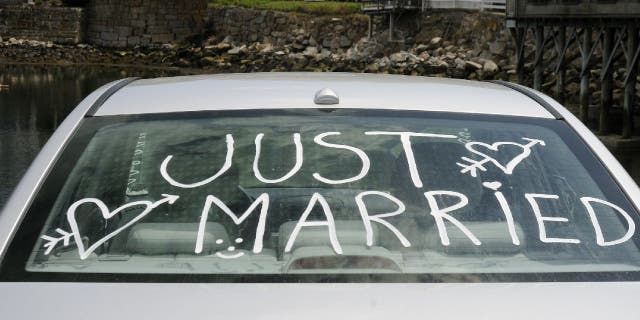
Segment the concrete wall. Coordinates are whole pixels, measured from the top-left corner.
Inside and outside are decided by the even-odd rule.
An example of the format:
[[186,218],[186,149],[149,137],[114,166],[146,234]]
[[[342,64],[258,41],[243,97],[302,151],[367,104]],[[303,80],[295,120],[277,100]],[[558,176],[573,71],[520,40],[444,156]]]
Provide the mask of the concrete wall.
[[83,10],[79,8],[61,7],[8,6],[6,7],[0,7],[0,37],[11,37],[47,41],[52,41],[57,43],[72,44],[78,43],[83,41],[83,21],[84,19]]
[[139,45],[150,46],[182,41],[187,37],[202,32],[203,22],[207,6],[207,0],[92,0],[85,9],[87,13],[87,29],[86,38],[87,42],[101,46],[114,47],[122,47]]

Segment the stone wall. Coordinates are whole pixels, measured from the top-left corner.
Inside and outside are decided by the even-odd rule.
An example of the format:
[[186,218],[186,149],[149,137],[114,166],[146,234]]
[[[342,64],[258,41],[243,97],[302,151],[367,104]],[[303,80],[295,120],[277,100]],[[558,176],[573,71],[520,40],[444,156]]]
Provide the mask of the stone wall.
[[213,7],[208,10],[208,19],[207,26],[214,35],[222,37],[229,37],[233,42],[240,43],[258,42],[279,45],[290,44],[295,47],[312,46],[319,46],[329,49],[347,48],[367,35],[368,25],[368,18],[363,15],[352,15],[336,17],[326,16],[316,16],[232,7]]
[[75,44],[83,41],[83,10],[79,8],[63,7],[38,7],[24,5],[26,6],[14,6],[0,7],[0,37],[10,38],[11,37],[47,41],[66,44]]
[[204,17],[206,13],[207,0],[93,0],[86,6],[87,16],[87,29],[86,38],[88,43],[109,47],[158,46],[165,43],[179,42],[192,35],[202,33]]
[[415,43],[427,43],[436,36],[453,44],[466,47],[473,50],[473,55],[485,59],[492,59],[502,66],[514,63],[515,51],[514,43],[505,25],[504,15],[490,12],[446,11],[435,11],[420,16],[418,21],[419,27],[418,32],[414,34]]

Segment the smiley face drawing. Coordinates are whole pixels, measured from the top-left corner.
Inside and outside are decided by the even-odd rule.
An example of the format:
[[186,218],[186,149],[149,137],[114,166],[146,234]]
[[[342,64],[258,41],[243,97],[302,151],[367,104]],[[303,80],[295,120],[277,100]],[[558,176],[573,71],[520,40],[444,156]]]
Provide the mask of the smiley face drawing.
[[[244,252],[238,252],[234,254],[228,254],[220,252],[216,252],[216,256],[217,256],[224,259],[233,259],[238,258],[244,255]],[[227,252],[232,253],[236,250],[236,246],[230,245],[232,246],[227,247]],[[244,240],[241,238],[237,238],[233,241],[237,244],[241,244]],[[222,239],[217,239],[216,242],[217,244],[221,244],[225,241]]]

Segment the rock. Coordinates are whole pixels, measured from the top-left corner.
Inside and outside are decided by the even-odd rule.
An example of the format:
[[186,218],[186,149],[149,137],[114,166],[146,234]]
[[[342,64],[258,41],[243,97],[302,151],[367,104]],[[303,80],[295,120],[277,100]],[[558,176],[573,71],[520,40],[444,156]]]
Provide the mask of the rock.
[[472,61],[468,61],[468,60],[464,62],[465,69],[473,71],[481,69],[483,69],[483,65],[480,64]]
[[227,51],[228,54],[231,55],[238,55],[242,53],[245,53],[246,49],[246,46],[242,45],[244,46],[239,47],[235,47]]
[[210,36],[205,40],[203,41],[203,45],[206,46],[214,45],[218,42],[217,39],[219,39],[215,36]]
[[254,42],[247,47],[247,51],[253,53],[258,52],[264,48],[264,47],[265,46],[258,42]]
[[444,57],[445,59],[450,60],[455,60],[457,57],[455,53],[451,52],[447,52]]
[[343,35],[344,36],[340,36],[339,41],[339,46],[342,48],[346,48],[351,46],[352,42],[352,41],[345,36]]
[[401,52],[394,53],[389,56],[390,61],[394,63],[399,63],[406,62],[409,58],[409,53],[405,51],[399,51]]
[[428,50],[429,48],[429,46],[422,44],[421,44],[416,47],[415,47],[414,51],[416,54],[420,54]]
[[390,64],[390,58],[385,56],[380,59],[376,60],[376,63],[380,66],[378,67],[384,68],[388,67]]
[[311,57],[310,58],[314,57],[318,54],[318,50],[317,47],[311,46],[307,46],[309,47],[306,47],[302,54],[307,57]]
[[216,61],[216,59],[214,57],[210,56],[206,56],[200,59],[200,64],[204,66],[211,65],[213,65]]
[[428,45],[429,49],[434,49],[441,46],[442,38],[440,37],[435,37],[430,40]]
[[161,45],[161,49],[165,51],[169,51],[173,50],[176,46],[173,44],[169,43],[165,43]]
[[366,72],[375,73],[380,69],[380,65],[376,62],[374,62],[368,65],[367,66],[365,70]]
[[380,58],[384,56],[385,46],[381,43],[374,39],[370,39],[364,38],[356,43],[356,47],[360,52],[363,55],[371,59],[376,58]]
[[316,59],[318,59],[320,60],[329,58],[331,55],[331,51],[326,49],[322,49],[318,55],[317,55]]
[[221,43],[230,44],[232,43],[232,37],[230,36],[226,36],[221,42]]
[[482,69],[484,73],[491,75],[495,74],[499,69],[498,65],[494,62],[491,60],[486,60]]
[[270,53],[274,51],[274,48],[272,44],[268,43],[266,43],[263,48],[259,51],[262,54],[266,54]]
[[345,59],[348,60],[355,61],[359,61],[362,57],[359,53],[355,47],[352,47],[348,49],[345,55]]

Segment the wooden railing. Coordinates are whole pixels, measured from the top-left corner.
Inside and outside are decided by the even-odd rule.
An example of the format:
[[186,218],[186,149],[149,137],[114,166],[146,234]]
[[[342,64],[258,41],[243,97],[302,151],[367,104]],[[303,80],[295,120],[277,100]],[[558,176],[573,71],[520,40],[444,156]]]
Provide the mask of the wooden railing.
[[477,10],[506,11],[506,0],[360,0],[362,3],[362,10],[365,12],[387,12],[396,9],[428,10],[429,9],[456,9]]
[[395,9],[414,9],[416,10],[423,9],[424,0],[361,0],[363,12],[376,11],[382,12],[385,11],[392,11]]
[[423,0],[423,9],[462,9],[481,10],[506,11],[506,0]]

